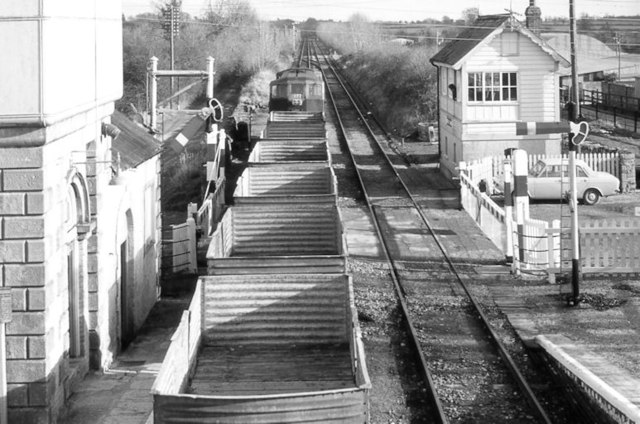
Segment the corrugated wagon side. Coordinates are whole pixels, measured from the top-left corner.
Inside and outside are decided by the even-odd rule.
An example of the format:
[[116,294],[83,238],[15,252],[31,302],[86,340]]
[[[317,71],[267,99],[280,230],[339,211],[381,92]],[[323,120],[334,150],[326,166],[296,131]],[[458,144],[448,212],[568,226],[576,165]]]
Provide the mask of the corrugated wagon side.
[[323,138],[302,138],[300,139],[263,139],[257,142],[248,159],[248,163],[268,163],[299,162],[305,163],[314,162],[331,163],[327,140]]
[[309,164],[252,164],[246,169],[237,181],[237,185],[234,194],[234,204],[237,205],[311,203],[325,203],[332,204],[336,202],[337,190],[336,178],[332,168],[325,164],[313,163]]
[[[183,423],[293,423],[312,422],[335,423],[368,423],[368,398],[371,385],[367,374],[350,277],[343,274],[288,274],[280,275],[207,276],[200,279],[192,307],[185,315],[194,317],[191,321],[184,319],[174,336],[153,389],[154,401],[154,424]],[[189,351],[189,346],[201,346],[196,355]],[[198,332],[192,327],[196,322],[200,324]]]
[[308,204],[310,205],[244,206],[235,206],[228,209],[213,235],[207,254],[208,275],[230,274],[295,273],[344,273],[346,265],[346,246],[340,213],[335,204]]

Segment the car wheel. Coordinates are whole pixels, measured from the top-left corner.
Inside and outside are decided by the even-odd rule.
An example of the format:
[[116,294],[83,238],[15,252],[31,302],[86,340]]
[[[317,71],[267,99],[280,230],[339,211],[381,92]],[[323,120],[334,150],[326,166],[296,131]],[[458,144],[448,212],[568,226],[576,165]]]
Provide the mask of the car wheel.
[[583,196],[583,201],[585,205],[592,205],[596,204],[599,200],[600,196],[599,192],[595,189],[589,189],[587,190],[586,190]]

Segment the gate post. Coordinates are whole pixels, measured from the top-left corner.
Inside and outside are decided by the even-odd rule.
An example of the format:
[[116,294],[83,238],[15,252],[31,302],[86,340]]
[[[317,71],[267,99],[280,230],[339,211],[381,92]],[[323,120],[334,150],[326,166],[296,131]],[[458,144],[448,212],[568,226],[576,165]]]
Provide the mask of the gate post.
[[188,271],[194,274],[197,274],[197,254],[196,231],[196,226],[194,218],[191,215],[187,220],[188,231],[189,249],[189,260]]
[[506,158],[503,163],[504,169],[504,194],[505,216],[506,240],[506,250],[506,261],[513,264],[514,247],[513,232],[513,208],[512,185],[512,166],[510,158]]
[[519,149],[515,149],[512,153],[513,163],[514,185],[515,202],[517,227],[518,247],[518,259],[516,263],[516,273],[519,274],[525,261],[525,248],[524,225],[525,220],[529,218],[529,203],[527,183],[528,169],[528,160],[526,151]]

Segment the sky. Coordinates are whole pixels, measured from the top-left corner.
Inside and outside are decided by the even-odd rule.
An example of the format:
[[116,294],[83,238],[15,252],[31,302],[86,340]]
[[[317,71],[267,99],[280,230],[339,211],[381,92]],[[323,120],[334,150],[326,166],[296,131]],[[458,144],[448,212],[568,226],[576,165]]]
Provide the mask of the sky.
[[[414,21],[429,18],[441,19],[444,15],[454,19],[461,18],[464,8],[478,7],[481,15],[504,13],[507,8],[523,15],[526,8],[529,4],[529,0],[377,0],[248,0],[261,18],[266,19],[289,18],[300,22],[310,17],[318,19],[348,20],[355,13],[365,14],[370,20],[401,21]],[[640,0],[574,0],[577,18],[585,14],[592,16],[617,15],[640,15]],[[569,17],[569,0],[536,0],[536,5],[541,9],[543,17],[560,16]],[[122,0],[124,15],[129,16],[151,11],[155,11],[152,0]],[[201,15],[210,0],[183,0],[183,10],[193,16]],[[519,20],[525,20],[522,15]]]

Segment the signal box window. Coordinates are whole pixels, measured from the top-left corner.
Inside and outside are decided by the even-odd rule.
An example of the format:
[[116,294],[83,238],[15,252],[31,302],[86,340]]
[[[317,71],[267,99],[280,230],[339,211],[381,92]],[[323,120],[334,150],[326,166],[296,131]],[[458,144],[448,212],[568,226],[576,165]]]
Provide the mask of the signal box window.
[[478,72],[478,73],[468,73],[468,102],[508,102],[517,101],[517,72]]

